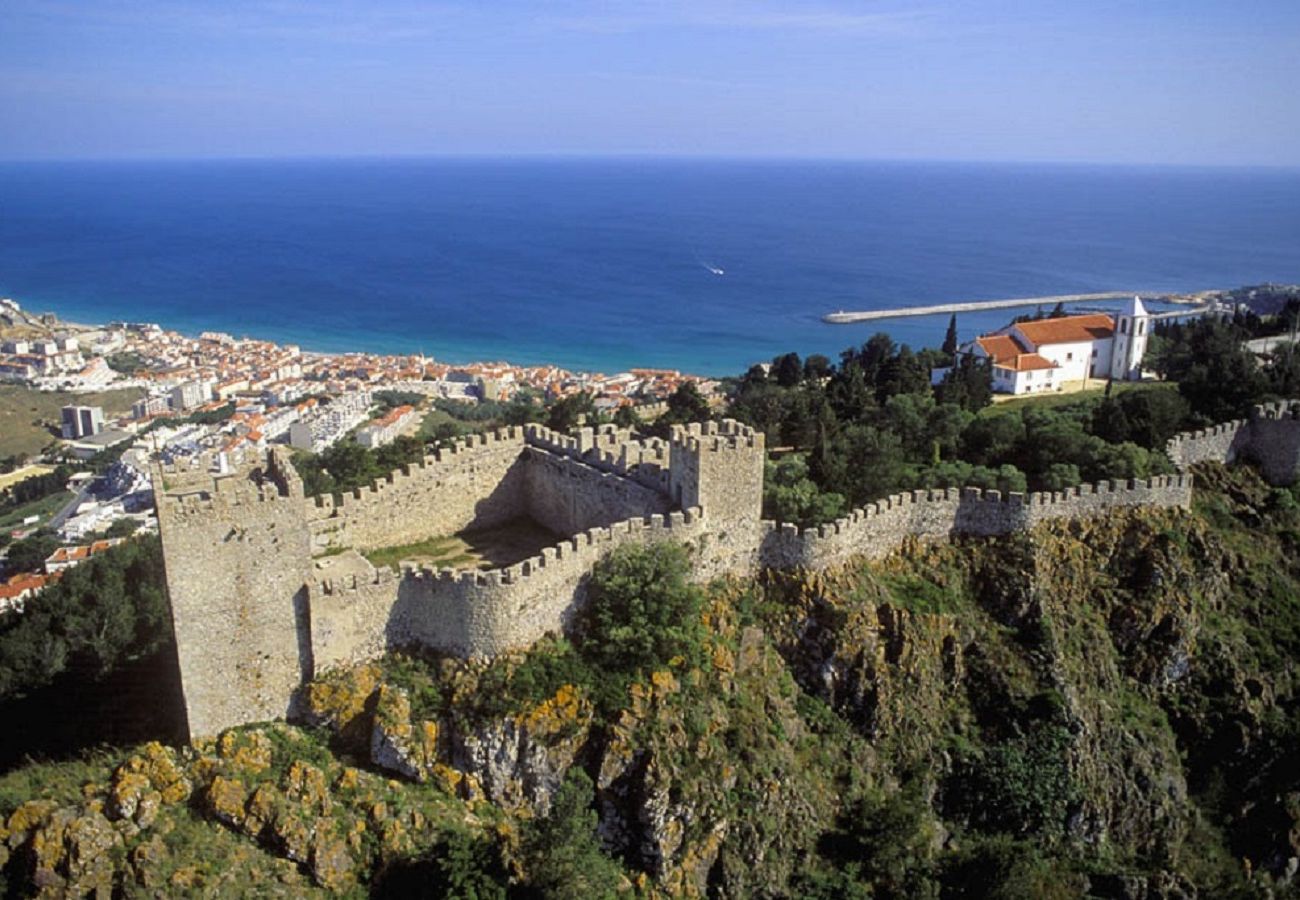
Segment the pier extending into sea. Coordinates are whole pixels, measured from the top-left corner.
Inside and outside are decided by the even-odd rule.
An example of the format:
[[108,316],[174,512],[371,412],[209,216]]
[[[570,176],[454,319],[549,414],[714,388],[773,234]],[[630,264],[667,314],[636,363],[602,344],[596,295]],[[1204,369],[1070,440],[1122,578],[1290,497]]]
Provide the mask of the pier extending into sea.
[[[861,311],[840,311],[823,315],[822,321],[832,324],[846,324],[883,319],[913,316],[921,316],[1034,306],[1044,306],[1066,303],[1127,299],[1139,292],[1130,291],[1107,292],[979,301],[967,301],[889,309]],[[1164,295],[1147,295],[1165,302],[1190,302],[1187,298]],[[1165,316],[1176,316],[1193,314],[1199,310],[1185,312],[1177,311]]]

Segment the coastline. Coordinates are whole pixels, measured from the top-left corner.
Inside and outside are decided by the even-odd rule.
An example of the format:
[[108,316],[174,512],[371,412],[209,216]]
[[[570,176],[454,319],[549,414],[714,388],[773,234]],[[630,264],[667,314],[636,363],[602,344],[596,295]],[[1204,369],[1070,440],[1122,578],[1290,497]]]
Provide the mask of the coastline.
[[[837,356],[880,330],[915,348],[942,342],[947,317],[920,317],[846,329],[821,322],[827,311],[1142,288],[1160,293],[1260,281],[1299,281],[1293,236],[1300,224],[1300,177],[1273,173],[1239,179],[1220,175],[992,167],[659,164],[641,161],[518,162],[472,161],[461,163],[266,163],[52,167],[0,173],[7,214],[0,222],[0,293],[82,323],[127,318],[161,322],[184,333],[218,330],[293,343],[317,352],[423,353],[456,364],[488,359],[600,372],[642,365],[727,376],[786,352]],[[962,313],[957,324],[963,339],[1003,325],[1005,314]]]
[[[822,347],[808,348],[776,343],[772,352],[737,365],[713,364],[694,365],[665,359],[651,360],[624,357],[617,362],[581,364],[562,358],[573,353],[573,342],[555,355],[539,350],[535,355],[521,350],[479,355],[468,349],[441,351],[432,348],[451,343],[410,341],[394,335],[336,332],[328,336],[293,326],[236,328],[216,317],[199,323],[184,315],[185,322],[128,316],[107,316],[96,324],[83,315],[65,319],[58,303],[42,303],[39,313],[53,313],[62,325],[85,330],[102,330],[110,322],[150,323],[194,340],[207,331],[227,333],[237,339],[298,346],[304,356],[316,358],[344,356],[399,357],[424,357],[451,366],[499,365],[523,369],[556,368],[578,375],[608,375],[635,369],[664,369],[702,378],[722,378],[740,375],[751,365],[771,362],[774,357],[792,351],[804,356],[820,353],[834,359],[845,349],[866,342],[874,333],[885,332],[899,344],[908,344],[915,350],[941,343],[950,312],[895,312],[891,315],[868,315],[864,321],[831,322],[827,316],[814,317],[826,336]],[[1012,313],[1002,306],[1004,300],[973,301],[995,305],[960,313],[959,324],[963,339],[1006,325]],[[1177,309],[1183,297],[1198,296],[1190,292],[1161,291],[1151,305]],[[1094,299],[1093,308],[1118,307],[1119,299]],[[1017,306],[1027,303],[1029,307],[1042,304],[1014,301]],[[1116,298],[1130,294],[1110,291]],[[15,297],[25,311],[30,307]],[[845,324],[861,326],[856,332]]]

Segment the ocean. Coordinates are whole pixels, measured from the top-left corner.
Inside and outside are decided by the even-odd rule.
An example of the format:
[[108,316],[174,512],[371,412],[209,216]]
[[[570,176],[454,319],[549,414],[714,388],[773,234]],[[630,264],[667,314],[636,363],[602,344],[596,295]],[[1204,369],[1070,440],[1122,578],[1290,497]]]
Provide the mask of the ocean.
[[[911,318],[846,326],[821,323],[823,313],[966,300],[1108,291],[1188,291],[1266,282],[1300,282],[1300,171],[975,164],[614,159],[405,159],[383,160],[0,163],[0,295],[76,322],[151,321],[189,333],[210,330],[298,343],[305,349],[419,352],[451,362],[494,359],[610,372],[639,365],[725,375],[788,351],[835,355],[880,330],[916,347],[941,343],[948,317]],[[963,337],[1004,324],[1014,311],[959,315]]]

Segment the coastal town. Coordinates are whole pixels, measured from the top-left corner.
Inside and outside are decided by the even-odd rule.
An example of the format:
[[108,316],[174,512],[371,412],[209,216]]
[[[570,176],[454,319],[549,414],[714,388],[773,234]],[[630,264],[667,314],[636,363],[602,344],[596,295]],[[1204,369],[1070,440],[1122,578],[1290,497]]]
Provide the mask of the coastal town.
[[[56,493],[67,501],[55,508],[39,503],[15,521],[0,519],[7,544],[41,530],[56,532],[59,542],[40,571],[8,572],[0,580],[0,612],[19,608],[66,567],[112,545],[100,536],[115,528],[114,540],[137,529],[156,530],[148,468],[153,457],[170,462],[207,453],[229,464],[277,443],[318,454],[350,436],[365,448],[379,448],[406,434],[431,440],[458,434],[457,418],[515,402],[547,403],[586,393],[597,413],[612,414],[625,407],[647,422],[662,412],[666,400],[683,384],[692,383],[705,398],[720,398],[718,381],[671,370],[637,369],[611,374],[576,372],[553,366],[519,366],[498,361],[455,365],[419,355],[307,352],[297,346],[210,332],[190,337],[153,323],[115,321],[99,327],[67,323],[50,314],[31,314],[12,298],[0,300],[0,383],[71,399],[49,426],[49,440],[36,454],[15,455],[0,480],[0,492],[31,478],[50,478],[62,461],[77,469]],[[104,395],[135,398],[117,413],[78,398]]]
[[[537,418],[566,399],[580,399],[587,420],[650,423],[667,411],[669,398],[687,385],[715,412],[728,400],[722,382],[673,370],[635,368],[611,374],[494,362],[455,364],[418,355],[309,352],[298,346],[210,331],[192,337],[154,323],[117,321],[98,326],[68,323],[49,313],[32,313],[10,298],[0,300],[0,384],[19,398],[56,397],[48,418],[24,422],[10,409],[11,432],[27,431],[25,446],[0,446],[0,614],[18,610],[66,571],[136,533],[158,530],[150,466],[204,458],[223,472],[280,444],[301,455],[320,454],[346,443],[374,452],[401,439],[429,448],[485,428]],[[969,359],[988,369],[990,390],[1003,398],[1098,389],[1108,382],[1150,379],[1143,359],[1154,322],[1176,316],[1231,316],[1238,306],[1268,309],[1296,293],[1293,288],[1265,287],[1195,295],[1198,308],[1151,314],[1135,296],[1112,315],[1092,310],[1073,315],[1062,309],[1017,318],[1004,328],[953,346],[950,362]],[[930,383],[940,385],[953,366],[932,368]],[[1286,335],[1266,339],[1267,352]]]

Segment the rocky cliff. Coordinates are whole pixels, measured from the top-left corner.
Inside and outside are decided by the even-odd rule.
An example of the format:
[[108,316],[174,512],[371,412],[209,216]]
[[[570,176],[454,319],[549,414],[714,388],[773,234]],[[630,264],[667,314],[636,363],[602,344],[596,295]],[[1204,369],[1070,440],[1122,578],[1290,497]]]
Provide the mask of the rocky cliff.
[[1300,853],[1300,714],[1295,698],[1300,635],[1300,505],[1293,490],[1269,488],[1251,470],[1200,469],[1193,511],[1134,511],[1082,522],[1053,522],[1019,536],[911,546],[881,562],[714,583],[698,608],[703,643],[623,682],[591,669],[577,644],[559,637],[490,664],[392,655],[380,663],[332,672],[303,691],[301,721],[228,731],[214,742],[176,749],[154,744],[74,762],[27,767],[0,778],[0,857],[11,894],[118,896],[223,895],[404,895],[413,883],[457,893],[767,896],[1009,896],[1194,897],[1294,895]]

